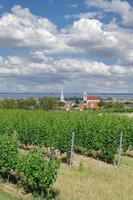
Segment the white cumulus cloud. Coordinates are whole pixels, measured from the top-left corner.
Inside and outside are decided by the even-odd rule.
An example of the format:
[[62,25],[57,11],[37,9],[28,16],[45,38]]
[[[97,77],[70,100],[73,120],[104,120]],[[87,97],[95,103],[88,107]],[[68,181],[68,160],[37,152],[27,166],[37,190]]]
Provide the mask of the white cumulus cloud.
[[[0,48],[5,51],[11,49],[13,54],[9,55],[3,54],[0,57],[0,78],[1,92],[7,92],[12,91],[16,92],[31,91],[38,92],[55,91],[63,85],[66,90],[71,92],[75,91],[79,92],[87,88],[93,92],[132,92],[133,62],[133,29],[130,27],[123,27],[114,20],[107,24],[95,18],[96,16],[91,17],[89,12],[87,13],[80,13],[80,16],[75,16],[76,18],[71,25],[60,28],[49,20],[48,18],[41,17],[33,15],[29,9],[16,5],[12,9],[11,13],[5,13],[0,19]],[[116,0],[117,4],[117,9],[114,0],[108,2],[102,1],[91,1],[86,1],[88,6],[96,6],[103,10],[116,12],[121,14],[124,23],[128,23],[124,17],[123,13],[132,12],[131,6],[124,1]],[[16,54],[16,49],[20,53]]]
[[85,1],[87,6],[90,7],[90,6],[97,7],[104,10],[106,12],[112,12],[117,13],[121,16],[122,20],[122,22],[126,25],[131,25],[132,27],[133,23],[133,9],[131,5],[126,1],[118,0],[113,0],[109,1],[105,0],[87,0]]

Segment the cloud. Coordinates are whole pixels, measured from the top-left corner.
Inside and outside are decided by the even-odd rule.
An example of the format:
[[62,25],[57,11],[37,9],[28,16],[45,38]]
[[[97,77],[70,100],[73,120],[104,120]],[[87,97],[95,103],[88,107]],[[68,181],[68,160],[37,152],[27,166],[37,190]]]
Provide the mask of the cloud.
[[14,6],[11,13],[4,14],[0,20],[0,48],[34,51],[42,51],[48,54],[66,55],[66,54],[70,55],[73,54],[77,55],[78,54],[94,56],[101,58],[111,57],[115,56],[120,63],[122,58],[123,59],[125,52],[129,52],[125,59],[127,64],[129,59],[129,65],[132,61],[132,53],[133,45],[131,39],[133,32],[132,30],[125,29],[125,30],[121,28],[114,23],[112,23],[105,25],[97,19],[86,18],[87,16],[97,17],[95,16],[101,14],[96,12],[88,13],[80,13],[80,19],[74,21],[72,25],[68,27],[64,27],[63,29],[59,29],[56,25],[46,18],[39,17],[32,14],[28,8],[23,8],[20,6]]
[[133,41],[131,39],[133,36],[133,30],[131,29],[127,29],[126,27],[126,29],[122,27],[119,27],[116,23],[112,22],[104,26],[105,30],[110,30],[118,40],[119,41],[117,46],[115,50],[116,56],[118,60],[118,63],[124,65],[122,64],[127,65],[133,65]]
[[73,22],[72,26],[69,27],[65,29],[64,40],[68,46],[74,48],[75,52],[83,55],[87,55],[102,59],[113,58],[115,59],[118,64],[130,65],[133,64],[132,51],[133,53],[133,42],[131,39],[133,36],[133,30],[131,29],[126,28],[126,29],[117,25],[115,21],[112,21],[108,24],[104,24],[97,19],[94,19],[82,18],[78,20]]
[[80,5],[77,3],[71,3],[73,4],[69,4],[69,7],[74,8],[76,8]]
[[[103,92],[106,91],[111,92],[115,87],[115,91],[121,87],[123,91],[126,89],[131,90],[131,85],[130,81],[132,80],[133,70],[131,66],[126,67],[119,65],[107,65],[101,62],[94,61],[83,59],[76,58],[74,59],[70,58],[58,59],[54,59],[50,57],[45,56],[42,52],[34,52],[31,56],[23,57],[10,56],[6,57],[0,57],[0,84],[4,86],[2,86],[3,91],[9,92],[14,92],[18,91],[23,92],[31,91],[36,92],[41,92],[50,90],[53,91],[57,90],[53,88],[59,88],[63,85],[67,91],[76,91],[78,87],[78,91],[83,91],[88,84],[88,89],[92,90],[93,89],[98,92],[99,90]],[[123,84],[123,80],[127,87],[125,88]]]
[[67,47],[64,43],[59,36],[59,33],[56,26],[46,18],[42,18],[37,16],[32,15],[28,8],[23,8],[20,6],[15,6],[12,8],[12,12],[10,15],[9,13],[2,16],[0,20],[0,47],[3,48],[7,48],[26,49],[24,48],[33,49],[42,49],[47,52],[48,51],[56,51],[56,52],[65,50],[68,48]]
[[[63,28],[60,28],[50,21],[49,19],[33,15],[28,8],[23,8],[20,6],[13,6],[11,13],[4,14],[0,19],[0,48],[5,50],[12,49],[12,55],[16,53],[16,56],[0,56],[0,83],[2,92],[18,92],[16,91],[25,92],[33,91],[36,92],[56,91],[63,85],[67,92],[82,91],[86,88],[92,92],[132,92],[133,63],[133,42],[131,39],[133,35],[133,31],[131,27],[125,28],[119,25],[116,21],[111,21],[108,25],[98,19],[101,14],[100,10],[95,12],[81,13],[73,16],[74,20],[72,24]],[[27,51],[27,56],[23,56],[20,51],[22,48],[24,55],[25,55]],[[15,49],[18,51],[21,56],[17,56]],[[110,59],[115,61],[110,63]],[[95,1],[97,4],[99,1]]]
[[85,2],[88,7],[93,6],[91,7],[96,7],[104,10],[104,12],[113,12],[119,14],[121,16],[123,24],[131,26],[133,25],[133,8],[127,1],[117,0],[105,1],[107,0],[86,0]]
[[89,19],[94,18],[98,18],[99,19],[103,18],[103,14],[100,12],[87,12],[83,13],[75,14],[71,15],[73,14],[69,15],[71,14],[65,15],[66,16],[63,18],[67,19],[72,18],[78,18],[76,19],[85,18],[91,18]]
[[100,21],[95,19],[90,19],[82,18],[79,20],[74,22],[72,26],[68,29],[67,38],[67,45],[74,47],[80,52],[84,52],[83,53],[96,55],[103,56],[111,55],[114,50],[117,46],[118,42],[118,40],[115,36],[113,32],[107,31],[105,31],[103,25]]

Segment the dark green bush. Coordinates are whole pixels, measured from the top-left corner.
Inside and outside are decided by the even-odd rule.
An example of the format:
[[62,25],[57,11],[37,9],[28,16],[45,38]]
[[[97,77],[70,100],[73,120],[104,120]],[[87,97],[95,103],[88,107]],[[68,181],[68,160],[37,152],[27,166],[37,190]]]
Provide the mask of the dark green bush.
[[38,108],[37,100],[36,99],[31,97],[32,98],[28,98],[22,99],[24,98],[16,100],[17,104],[17,108],[22,109],[32,110]]
[[46,97],[44,98],[40,98],[39,100],[40,108],[41,108],[45,110],[52,110],[57,108],[58,102],[55,98],[50,97]]
[[55,160],[54,158],[48,159],[41,150],[37,152],[33,151],[20,153],[19,151],[18,153],[18,146],[15,138],[5,135],[0,135],[0,157],[1,155],[0,162],[0,174],[3,178],[13,182],[14,183],[18,183],[22,186],[24,187],[25,191],[35,193],[41,195],[42,193],[46,197],[47,194],[50,187],[54,182],[56,180],[57,174],[59,167],[59,161]]
[[17,108],[18,104],[17,106],[17,101],[14,99],[4,98],[6,99],[1,99],[0,102],[0,108],[11,109]]
[[28,154],[20,156],[20,157],[17,164],[16,171],[20,178],[20,184],[24,187],[27,192],[31,192],[41,194],[43,191],[44,196],[46,195],[47,191],[52,184],[53,184],[56,179],[59,166],[59,162],[58,161],[53,159],[47,160],[44,158],[44,154],[40,152],[38,153],[33,152],[29,152]]
[[15,170],[16,165],[17,161],[17,155],[18,153],[16,140],[11,137],[4,135],[0,135],[0,171],[1,175],[6,174],[4,173],[8,173],[12,170]]

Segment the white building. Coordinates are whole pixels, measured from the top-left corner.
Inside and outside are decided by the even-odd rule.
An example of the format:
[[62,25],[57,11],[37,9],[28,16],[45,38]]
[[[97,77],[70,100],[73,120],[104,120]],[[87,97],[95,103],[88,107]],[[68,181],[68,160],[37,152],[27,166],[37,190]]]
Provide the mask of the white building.
[[62,88],[61,92],[60,99],[61,102],[65,102],[64,97],[64,92]]
[[84,91],[83,96],[83,101],[87,101],[87,93],[88,92]]

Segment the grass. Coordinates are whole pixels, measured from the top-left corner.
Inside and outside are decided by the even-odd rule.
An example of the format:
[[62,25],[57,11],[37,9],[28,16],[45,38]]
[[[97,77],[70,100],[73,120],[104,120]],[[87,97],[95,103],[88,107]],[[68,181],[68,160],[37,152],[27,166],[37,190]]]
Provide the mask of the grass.
[[0,200],[20,200],[20,198],[17,198],[10,195],[6,193],[1,190],[0,191]]
[[[55,199],[60,200],[115,200],[133,200],[133,158],[125,157],[122,158],[121,166],[119,167],[107,164],[101,161],[96,160],[79,155],[75,155],[75,159],[73,168],[65,164],[61,164],[59,174],[56,182],[54,186],[55,191],[59,192],[59,196]],[[0,190],[0,200],[21,200],[11,196]],[[29,197],[28,200],[32,200]],[[13,194],[15,190],[11,193]]]
[[60,190],[60,199],[63,200],[117,200],[132,200],[133,198],[133,158],[123,158],[121,167],[114,166],[105,164],[100,161],[97,161],[89,158],[84,160],[81,155],[81,161],[76,162],[75,166],[73,167],[72,168],[64,164],[62,164],[57,180],[54,186],[59,192]]

